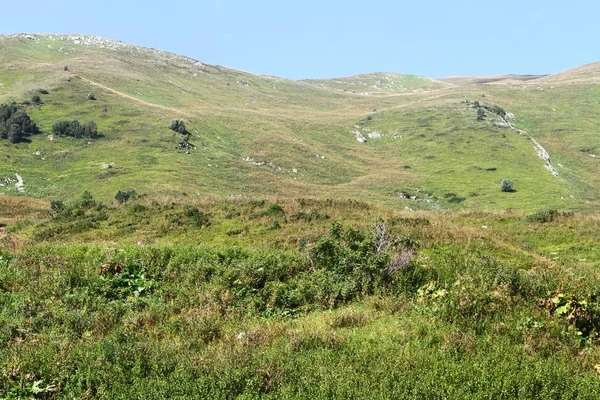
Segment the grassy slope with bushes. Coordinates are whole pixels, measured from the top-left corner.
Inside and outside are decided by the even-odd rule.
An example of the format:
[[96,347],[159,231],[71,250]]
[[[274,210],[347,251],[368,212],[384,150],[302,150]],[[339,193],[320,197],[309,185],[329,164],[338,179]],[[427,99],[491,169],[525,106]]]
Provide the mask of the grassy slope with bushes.
[[[25,195],[46,199],[75,198],[84,186],[105,202],[124,187],[169,198],[241,195],[300,197],[310,193],[314,198],[359,199],[399,209],[535,210],[545,208],[592,210],[598,203],[599,166],[594,141],[598,92],[593,68],[585,70],[590,79],[584,80],[578,71],[524,81],[456,85],[424,78],[390,74],[376,74],[322,81],[295,81],[245,73],[154,50],[87,36],[36,35],[34,41],[21,36],[0,38],[0,101],[21,103],[44,134],[31,137],[31,143],[0,143],[0,178],[23,176]],[[53,125],[58,121],[94,122],[101,137],[92,140],[57,137],[48,141]],[[474,101],[501,108],[516,115],[515,127],[527,131],[527,136],[491,124],[499,117],[489,112],[484,120],[478,121]],[[561,177],[556,178],[546,170],[529,136],[545,147]],[[190,137],[168,130],[171,120],[183,120]],[[505,195],[498,190],[502,179],[514,180],[516,191]],[[367,94],[339,89],[352,84],[377,88]],[[17,194],[13,184],[0,189],[4,194]],[[357,142],[357,131],[368,140],[365,144]],[[41,103],[30,103],[33,94],[40,97]],[[570,85],[570,75],[577,79],[577,85]]]
[[553,211],[523,214],[400,212],[356,201],[274,200],[230,200],[161,204],[143,197],[107,208],[87,194],[71,202],[53,203],[51,208],[8,225],[0,262],[0,326],[1,392],[7,398],[34,396],[41,398],[183,398],[196,397],[219,398],[328,398],[335,397],[374,398],[596,398],[600,390],[598,267],[599,220],[593,216]]
[[[0,102],[16,102],[42,130],[24,143],[0,142],[0,347],[0,399],[121,398],[413,398],[598,399],[600,392],[599,218],[593,214],[598,204],[598,150],[594,145],[598,95],[595,65],[547,77],[508,78],[481,85],[477,79],[436,80],[393,74],[373,74],[337,79],[298,82],[234,71],[172,54],[93,37],[64,35],[0,36]],[[72,120],[94,132],[93,138],[48,137],[57,121],[73,136],[85,135]],[[531,137],[544,146],[560,176],[554,178],[537,155]],[[493,125],[502,110],[516,115],[515,130]],[[16,173],[24,179],[23,194],[15,186]],[[502,180],[512,181],[511,190],[501,191]]]

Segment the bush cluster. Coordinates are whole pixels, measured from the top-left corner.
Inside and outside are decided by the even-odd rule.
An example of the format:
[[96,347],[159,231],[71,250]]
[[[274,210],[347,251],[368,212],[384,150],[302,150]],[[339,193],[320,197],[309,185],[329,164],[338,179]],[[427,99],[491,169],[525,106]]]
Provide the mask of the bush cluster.
[[36,239],[41,240],[47,239],[60,234],[77,233],[87,231],[94,228],[98,222],[108,219],[108,214],[103,204],[95,199],[89,191],[84,191],[81,196],[72,202],[66,203],[61,200],[52,200],[50,203],[50,212],[51,220],[49,223],[42,225],[35,235]]
[[99,136],[96,124],[94,122],[90,121],[83,124],[76,120],[72,121],[59,120],[54,123],[52,127],[53,133],[58,136],[65,136],[77,138],[96,138]]
[[10,104],[4,104],[0,105],[0,139],[7,139],[12,143],[17,143],[26,141],[29,136],[36,134],[40,132],[36,124],[31,119],[25,111],[18,108],[15,103]]

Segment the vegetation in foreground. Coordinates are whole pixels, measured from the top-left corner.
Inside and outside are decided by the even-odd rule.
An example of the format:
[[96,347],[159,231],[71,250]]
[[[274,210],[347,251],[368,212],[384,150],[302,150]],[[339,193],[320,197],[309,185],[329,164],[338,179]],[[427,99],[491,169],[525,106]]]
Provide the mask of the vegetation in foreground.
[[[548,210],[530,214],[444,213],[401,213],[362,203],[327,201],[224,200],[183,204],[155,204],[143,196],[106,207],[87,194],[72,202],[53,202],[44,221],[32,206],[33,219],[7,219],[0,261],[0,398],[415,398],[597,398],[600,391],[598,265],[599,220],[594,217]],[[162,236],[144,236],[144,232],[162,230]]]

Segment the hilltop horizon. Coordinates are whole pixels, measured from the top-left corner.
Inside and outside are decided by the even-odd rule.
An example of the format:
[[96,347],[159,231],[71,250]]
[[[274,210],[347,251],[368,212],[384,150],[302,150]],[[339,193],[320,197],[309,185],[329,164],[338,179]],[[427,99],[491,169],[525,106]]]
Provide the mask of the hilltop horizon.
[[[469,78],[478,78],[476,79],[491,78],[520,77],[542,77],[556,74],[589,65],[600,63],[600,60],[577,65],[573,65],[567,69],[552,71],[542,71],[522,73],[515,71],[504,71],[487,74],[483,73],[476,73],[472,74],[464,73],[436,76],[430,76],[420,73],[406,72],[399,70],[377,70],[356,72],[348,75],[340,74],[328,76],[311,77],[289,78],[283,76],[267,74],[260,71],[249,71],[234,65],[218,65],[226,68],[261,76],[270,76],[297,81],[309,81],[347,78],[366,75],[379,74],[393,74],[426,77],[439,80],[447,80]],[[178,53],[162,50],[155,46],[150,46],[140,45],[115,38],[99,35],[87,33],[27,32],[16,32],[14,33],[1,33],[0,37],[22,37],[39,35],[46,36],[54,36],[77,37],[75,36],[89,37],[111,41],[137,47],[141,47],[165,52],[196,59],[198,61],[204,62],[216,65],[213,61],[203,61],[198,58],[189,55],[189,51],[184,53]]]

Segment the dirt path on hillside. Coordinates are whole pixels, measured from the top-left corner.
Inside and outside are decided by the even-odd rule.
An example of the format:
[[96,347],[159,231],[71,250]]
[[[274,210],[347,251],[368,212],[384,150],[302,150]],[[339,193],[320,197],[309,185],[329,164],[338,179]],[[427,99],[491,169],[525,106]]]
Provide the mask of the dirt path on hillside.
[[188,116],[189,114],[181,110],[175,108],[149,102],[116,90],[97,82],[91,80],[80,75],[78,75],[82,80],[92,85],[120,96],[137,102],[144,105],[151,107],[158,108],[163,110],[180,114]]

